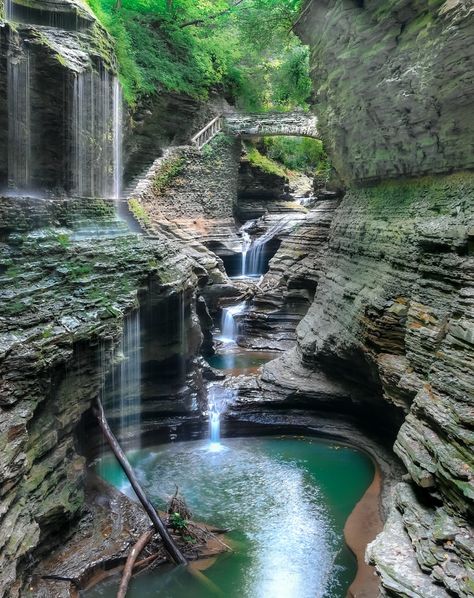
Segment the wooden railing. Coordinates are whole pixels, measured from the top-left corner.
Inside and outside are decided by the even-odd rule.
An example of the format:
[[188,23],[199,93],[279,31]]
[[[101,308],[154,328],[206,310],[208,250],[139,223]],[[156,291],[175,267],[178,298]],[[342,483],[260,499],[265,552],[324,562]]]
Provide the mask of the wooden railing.
[[206,145],[210,141],[222,130],[224,120],[222,115],[219,115],[211,121],[200,131],[192,137],[191,142],[195,145],[200,149]]

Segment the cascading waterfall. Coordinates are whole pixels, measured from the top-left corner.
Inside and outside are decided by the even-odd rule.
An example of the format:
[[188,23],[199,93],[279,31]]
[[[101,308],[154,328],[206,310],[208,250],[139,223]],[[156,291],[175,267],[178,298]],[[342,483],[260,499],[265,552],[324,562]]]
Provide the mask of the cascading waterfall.
[[244,224],[240,229],[242,237],[242,276],[260,276],[264,274],[265,264],[265,245],[286,228],[289,223],[289,218],[284,218],[278,220],[259,237],[251,241],[248,229],[255,225],[255,221],[250,221]]
[[235,343],[238,333],[238,323],[235,317],[243,312],[246,306],[246,302],[245,301],[229,307],[223,308],[222,313],[221,335],[218,339],[225,343]]
[[242,254],[241,275],[246,277],[246,273],[247,265],[246,263],[247,259],[247,255],[249,248],[251,245],[251,238],[244,225],[241,229],[242,237],[242,251],[241,256]]
[[114,179],[113,192],[113,197],[120,200],[122,192],[123,168],[123,104],[122,89],[118,78],[114,76],[113,81],[113,175]]
[[12,49],[7,59],[7,85],[8,107],[8,185],[11,189],[20,190],[27,189],[31,184],[31,102],[30,91],[31,87],[30,64],[29,50],[25,47],[21,54],[14,54]]
[[74,80],[73,93],[72,139],[73,143],[73,182],[75,194],[82,197],[120,198],[122,179],[122,96],[120,82],[102,67],[98,73],[90,70],[77,74]]
[[128,447],[136,449],[140,448],[140,436],[139,432],[141,417],[141,343],[140,314],[138,310],[129,315],[125,320],[122,338],[117,355],[119,361],[118,368],[112,374],[111,387],[113,411],[117,422],[117,437],[126,439]]
[[221,417],[228,405],[234,397],[234,392],[228,389],[218,386],[210,386],[208,390],[208,405],[209,427],[209,438],[210,442],[209,447],[209,452],[218,452],[226,449],[221,445],[220,429]]

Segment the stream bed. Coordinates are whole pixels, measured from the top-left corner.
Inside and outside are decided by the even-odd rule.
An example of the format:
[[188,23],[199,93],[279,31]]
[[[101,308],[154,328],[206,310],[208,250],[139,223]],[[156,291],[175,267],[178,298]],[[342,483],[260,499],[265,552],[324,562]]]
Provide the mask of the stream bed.
[[[343,530],[347,518],[374,478],[373,462],[363,453],[353,448],[311,437],[284,436],[280,437],[240,438],[224,439],[218,450],[210,450],[209,441],[179,442],[145,449],[131,453],[129,458],[144,487],[157,506],[163,508],[177,484],[196,520],[231,529],[227,536],[235,551],[221,555],[206,571],[206,576],[219,587],[226,598],[344,598],[356,571],[356,560],[344,543]],[[182,568],[160,567],[151,572],[142,574],[133,579],[127,597],[138,598],[157,596],[172,598],[207,598],[211,595]],[[124,475],[112,456],[106,455],[98,465],[97,471],[106,481],[123,490],[131,493]],[[117,582],[116,578],[84,593],[87,598],[116,596]]]

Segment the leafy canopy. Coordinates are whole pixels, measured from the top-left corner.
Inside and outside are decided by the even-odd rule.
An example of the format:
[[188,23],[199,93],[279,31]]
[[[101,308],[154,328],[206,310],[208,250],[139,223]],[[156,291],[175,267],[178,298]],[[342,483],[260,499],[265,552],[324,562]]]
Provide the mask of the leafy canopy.
[[205,99],[211,88],[218,89],[244,109],[288,109],[298,105],[306,107],[311,89],[308,73],[308,54],[292,31],[302,0],[88,0],[92,9],[115,41],[120,76],[126,97],[132,103],[140,95],[152,94],[162,89],[184,93],[196,98]]

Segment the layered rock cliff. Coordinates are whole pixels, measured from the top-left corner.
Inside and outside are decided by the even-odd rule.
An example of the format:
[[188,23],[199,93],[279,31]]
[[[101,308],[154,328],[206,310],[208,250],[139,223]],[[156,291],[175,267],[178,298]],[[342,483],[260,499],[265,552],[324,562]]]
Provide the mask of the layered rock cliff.
[[[296,29],[310,47],[318,123],[334,165],[349,189],[335,214],[313,304],[297,330],[297,349],[289,357],[296,370],[302,366],[345,382],[353,401],[361,400],[379,406],[385,401],[397,406],[404,419],[394,447],[408,473],[392,498],[385,530],[371,546],[368,554],[382,580],[382,593],[391,596],[469,596],[473,590],[473,540],[470,526],[474,494],[472,417],[474,389],[473,285],[474,177],[472,173],[474,112],[472,71],[474,66],[474,16],[470,4],[454,0],[430,2],[357,2],[350,0],[315,0],[305,5]],[[264,377],[278,383],[278,366],[270,364]]]

